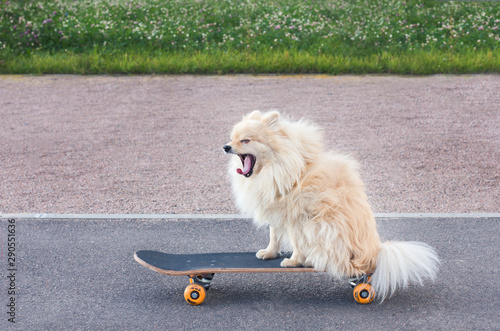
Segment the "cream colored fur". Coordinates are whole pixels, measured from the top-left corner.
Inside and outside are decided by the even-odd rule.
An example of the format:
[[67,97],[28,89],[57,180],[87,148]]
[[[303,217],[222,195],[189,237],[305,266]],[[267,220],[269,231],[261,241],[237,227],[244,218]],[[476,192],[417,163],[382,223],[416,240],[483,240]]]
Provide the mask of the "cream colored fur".
[[[237,203],[243,213],[252,215],[257,226],[270,226],[270,242],[268,247],[259,251],[256,256],[261,259],[275,258],[279,254],[282,240],[289,242],[293,251],[292,256],[282,262],[282,267],[297,266],[311,266],[320,271],[325,271],[336,277],[350,277],[373,273],[372,284],[381,301],[399,287],[404,287],[410,282],[420,282],[425,278],[434,278],[437,271],[438,259],[434,250],[423,243],[382,243],[377,232],[375,220],[365,192],[364,185],[358,173],[359,164],[351,157],[324,150],[321,131],[314,125],[305,121],[292,121],[281,118],[278,112],[263,113],[254,111],[233,127],[230,144],[232,154],[229,170]],[[239,154],[251,154],[256,157],[253,172],[249,178],[237,173],[236,169],[243,167]]]

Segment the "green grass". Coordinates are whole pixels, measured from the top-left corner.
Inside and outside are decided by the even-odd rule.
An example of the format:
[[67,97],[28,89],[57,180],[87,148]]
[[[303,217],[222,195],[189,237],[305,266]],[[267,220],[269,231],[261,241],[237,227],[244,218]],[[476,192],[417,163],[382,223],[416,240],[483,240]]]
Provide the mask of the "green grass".
[[460,2],[367,0],[363,1],[261,0],[178,0],[120,1],[114,0],[60,1],[10,1],[0,0],[0,73],[10,74],[29,73],[39,74],[52,73],[100,74],[105,73],[186,73],[209,74],[244,73],[293,73],[355,74],[378,73],[419,74],[500,72],[500,2]]
[[314,55],[304,52],[275,51],[264,53],[225,52],[208,54],[201,52],[187,56],[182,53],[171,53],[158,55],[147,53],[130,53],[126,52],[115,54],[84,53],[80,54],[33,54],[29,56],[20,56],[4,64],[3,73],[30,74],[158,74],[164,73],[177,74],[222,74],[241,73],[264,74],[270,73],[289,74],[357,74],[380,73],[405,74],[428,74],[445,73],[449,74],[498,72],[500,65],[500,51],[488,52],[482,51],[472,54],[463,54],[435,52],[418,52],[394,57],[388,53],[363,57],[347,57],[331,55]]

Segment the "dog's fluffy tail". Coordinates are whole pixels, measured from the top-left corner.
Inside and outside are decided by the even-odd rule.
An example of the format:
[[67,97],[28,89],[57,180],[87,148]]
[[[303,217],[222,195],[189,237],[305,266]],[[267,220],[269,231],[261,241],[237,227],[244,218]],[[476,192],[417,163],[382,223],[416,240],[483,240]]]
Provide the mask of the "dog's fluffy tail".
[[371,283],[375,291],[376,296],[382,302],[387,296],[391,296],[397,288],[404,288],[410,283],[418,283],[422,285],[424,279],[434,279],[438,270],[439,260],[436,251],[427,244],[419,242],[386,242],[381,244],[377,259],[377,265],[372,277]]

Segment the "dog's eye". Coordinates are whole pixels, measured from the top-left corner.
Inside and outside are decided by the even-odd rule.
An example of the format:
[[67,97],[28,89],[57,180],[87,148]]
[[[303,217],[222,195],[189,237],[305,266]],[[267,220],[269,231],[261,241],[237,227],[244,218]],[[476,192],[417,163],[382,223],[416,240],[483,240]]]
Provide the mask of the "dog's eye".
[[242,144],[246,144],[250,142],[250,140],[248,139],[244,139],[240,141]]

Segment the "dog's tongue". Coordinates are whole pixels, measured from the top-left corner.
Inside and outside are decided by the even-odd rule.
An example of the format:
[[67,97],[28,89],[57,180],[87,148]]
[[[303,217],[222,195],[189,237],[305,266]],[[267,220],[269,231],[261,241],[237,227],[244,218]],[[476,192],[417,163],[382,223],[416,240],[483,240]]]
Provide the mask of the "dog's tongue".
[[251,158],[250,156],[246,156],[244,159],[243,164],[243,170],[241,169],[237,169],[237,173],[243,175],[245,175],[249,173],[251,168],[251,162],[252,164]]

